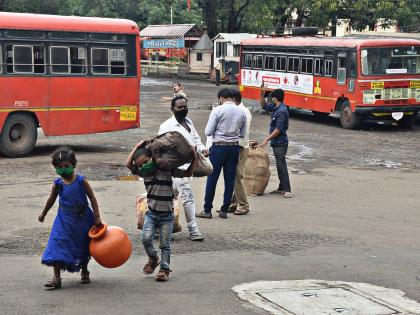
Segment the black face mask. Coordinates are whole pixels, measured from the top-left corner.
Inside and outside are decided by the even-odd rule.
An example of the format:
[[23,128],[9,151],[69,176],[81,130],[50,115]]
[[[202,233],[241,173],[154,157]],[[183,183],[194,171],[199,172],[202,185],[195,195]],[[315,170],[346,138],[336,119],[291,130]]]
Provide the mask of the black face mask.
[[179,111],[174,111],[174,115],[177,121],[181,123],[182,122],[184,121],[188,113],[188,108],[184,108],[186,109],[183,109]]

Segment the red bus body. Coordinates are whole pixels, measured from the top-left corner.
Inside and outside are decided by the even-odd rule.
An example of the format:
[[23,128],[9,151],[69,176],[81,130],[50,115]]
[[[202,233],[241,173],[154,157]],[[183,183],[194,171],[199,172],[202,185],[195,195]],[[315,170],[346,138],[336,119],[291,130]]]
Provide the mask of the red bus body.
[[[342,120],[343,128],[356,128],[359,117],[381,118],[388,117],[397,112],[411,117],[420,110],[420,41],[412,39],[383,38],[379,39],[302,37],[288,37],[284,38],[259,38],[242,41],[240,81],[240,88],[244,97],[251,99],[259,99],[261,86],[263,79],[269,90],[280,88],[285,90],[285,102],[288,106],[306,109],[319,113],[343,112],[344,107],[348,107],[347,112],[353,119],[352,123],[347,124]],[[375,74],[375,60],[369,60],[370,65],[366,60],[376,53],[390,53],[389,60],[393,60],[394,54],[402,53],[402,48],[407,49],[405,57],[410,58],[410,70],[416,73],[411,73],[406,69],[385,69],[385,73]],[[366,69],[362,69],[362,51],[366,65]],[[322,71],[316,71],[317,64]],[[331,71],[327,74],[327,64]],[[299,65],[296,69],[294,61]],[[275,59],[273,65],[271,56]],[[277,61],[281,63],[277,68]],[[282,66],[285,60],[286,67]],[[379,66],[381,61],[376,61]],[[375,50],[382,48],[380,52]],[[413,65],[412,60],[417,63]],[[341,75],[339,80],[339,71]]]
[[[12,142],[7,143],[7,131],[3,128],[7,120],[17,114],[25,114],[33,118],[37,126],[41,127],[46,136],[76,135],[123,130],[139,127],[140,69],[139,29],[136,23],[128,20],[9,13],[0,13],[0,62],[3,66],[0,70],[0,128],[3,142],[0,141],[0,149],[9,156],[25,155],[29,153],[15,138],[15,146],[20,148],[13,154]],[[18,58],[25,58],[30,56],[35,60],[43,60],[37,64],[31,65],[17,62]],[[29,73],[17,72],[18,67],[30,69]],[[69,62],[53,61],[53,56],[58,60],[67,59]],[[70,58],[77,58],[77,65],[73,62]],[[9,129],[11,136],[14,131]],[[28,51],[28,56],[23,55]]]

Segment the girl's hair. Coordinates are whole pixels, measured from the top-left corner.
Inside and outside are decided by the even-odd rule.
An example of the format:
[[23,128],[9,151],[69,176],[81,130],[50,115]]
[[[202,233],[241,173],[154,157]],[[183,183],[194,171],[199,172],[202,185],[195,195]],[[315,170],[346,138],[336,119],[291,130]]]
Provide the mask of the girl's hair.
[[77,162],[76,155],[75,157],[75,152],[70,148],[66,146],[62,146],[54,150],[52,157],[52,165],[56,167],[57,166],[61,163],[65,161],[69,161],[73,166],[76,166]]

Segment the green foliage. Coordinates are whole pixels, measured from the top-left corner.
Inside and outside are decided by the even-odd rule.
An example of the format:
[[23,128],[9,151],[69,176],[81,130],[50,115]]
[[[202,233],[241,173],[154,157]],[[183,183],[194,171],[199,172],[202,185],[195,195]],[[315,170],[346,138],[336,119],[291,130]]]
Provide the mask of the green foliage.
[[346,19],[355,30],[362,30],[368,27],[372,28],[379,21],[384,28],[396,22],[404,30],[412,31],[420,26],[420,0],[414,0],[191,0],[191,10],[187,11],[187,0],[45,0],[41,1],[31,0],[0,0],[0,11],[27,12],[53,14],[126,18],[136,21],[142,28],[150,24],[170,24],[170,8],[173,7],[173,23],[193,23],[208,30],[211,37],[220,32],[237,32],[270,33],[286,25],[293,15],[297,16],[296,25],[302,24],[334,29],[340,19]]

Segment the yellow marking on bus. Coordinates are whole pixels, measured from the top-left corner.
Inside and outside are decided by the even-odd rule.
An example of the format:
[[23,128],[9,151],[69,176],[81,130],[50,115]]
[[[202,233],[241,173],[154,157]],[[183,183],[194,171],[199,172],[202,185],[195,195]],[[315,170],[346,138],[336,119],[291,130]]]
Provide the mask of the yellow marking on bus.
[[384,81],[377,81],[375,82],[371,82],[371,89],[384,89]]
[[410,88],[420,88],[420,80],[416,81],[410,81]]
[[105,106],[77,107],[38,107],[40,108],[34,107],[22,107],[4,108],[0,108],[0,113],[7,113],[17,111],[43,112],[50,111],[81,111],[96,110],[94,111],[103,110],[119,110],[127,108],[135,108],[137,112],[137,106],[133,105],[129,105],[127,106]]

